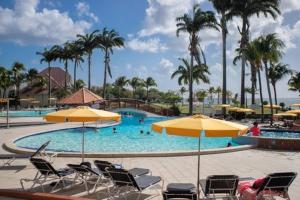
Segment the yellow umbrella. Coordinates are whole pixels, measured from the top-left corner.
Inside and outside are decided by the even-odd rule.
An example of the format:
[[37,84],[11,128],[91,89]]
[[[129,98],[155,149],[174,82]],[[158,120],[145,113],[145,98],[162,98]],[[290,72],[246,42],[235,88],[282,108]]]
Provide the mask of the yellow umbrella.
[[20,101],[31,101],[35,99],[32,98],[21,98]]
[[36,100],[32,101],[31,102],[31,103],[36,104],[40,103],[40,101]]
[[235,137],[247,133],[248,127],[243,125],[223,120],[215,119],[202,115],[195,115],[190,117],[186,117],[169,120],[155,123],[152,124],[152,128],[155,132],[162,133],[163,129],[165,129],[167,134],[172,135],[191,137],[199,137],[198,150],[198,165],[197,184],[198,196],[199,194],[200,167],[200,151],[201,137],[201,133],[205,133],[205,137]]
[[217,104],[219,105],[215,105],[214,107],[219,108],[228,108],[232,106],[228,104]]
[[249,113],[253,113],[254,112],[255,114],[256,111],[252,109],[242,108],[238,109],[237,108],[236,112]]
[[300,107],[300,103],[295,103],[297,104],[292,104],[289,106],[294,107]]
[[[281,107],[281,106],[273,104],[273,106],[272,104],[273,109],[280,109]],[[262,106],[265,108],[271,108],[271,105],[269,104]]]
[[230,111],[234,112],[242,108],[236,107],[232,107],[227,110]]
[[55,122],[82,122],[83,124],[82,145],[82,161],[84,161],[84,123],[87,122],[93,122],[101,120],[111,121],[110,120],[116,121],[120,121],[121,119],[121,115],[116,113],[110,112],[107,111],[94,109],[87,106],[78,106],[78,107],[65,110],[61,110],[56,112],[49,113],[43,117],[46,121]]
[[274,116],[281,117],[287,116],[288,117],[295,117],[298,115],[290,112],[284,112],[282,113],[274,114]]
[[291,111],[287,111],[287,113],[300,114],[300,110],[289,110]]

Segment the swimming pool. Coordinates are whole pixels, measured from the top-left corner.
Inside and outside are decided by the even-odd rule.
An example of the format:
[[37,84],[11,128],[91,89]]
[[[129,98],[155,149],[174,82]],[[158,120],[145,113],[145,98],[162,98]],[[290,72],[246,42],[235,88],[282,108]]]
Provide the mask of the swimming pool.
[[[41,117],[47,114],[48,113],[56,111],[53,109],[38,109],[36,110],[27,110],[13,111],[9,111],[9,117]],[[0,111],[0,117],[6,117],[6,111],[2,111],[1,113]]]
[[[99,128],[100,129],[90,128],[86,128],[85,137],[85,151],[88,152],[136,152],[161,152],[184,151],[198,150],[198,139],[196,138],[183,137],[179,136],[170,136],[165,134],[159,134],[151,131],[151,124],[155,122],[164,120],[168,118],[154,117],[148,117],[144,118],[144,123],[139,123],[140,117],[134,116],[126,117],[122,117],[122,123],[116,126],[117,133],[113,133],[113,127]],[[48,147],[48,150],[71,152],[81,152],[81,140],[82,128],[75,128],[73,129],[68,129],[52,131],[24,137],[13,142],[19,147],[32,149],[37,148],[46,141],[51,140],[51,142]],[[231,142],[235,147],[237,144],[233,142],[231,138],[203,138],[202,140],[201,148],[206,149],[221,148],[226,147],[227,143]],[[148,131],[151,134],[147,134]]]
[[300,132],[295,131],[279,130],[262,130],[261,133],[261,137],[276,138],[296,138],[300,139]]

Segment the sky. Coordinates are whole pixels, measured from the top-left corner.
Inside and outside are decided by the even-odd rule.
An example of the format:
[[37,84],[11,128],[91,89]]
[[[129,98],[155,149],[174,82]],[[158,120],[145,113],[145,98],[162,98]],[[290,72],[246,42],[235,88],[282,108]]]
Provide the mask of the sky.
[[[15,61],[23,62],[27,69],[34,67],[40,70],[46,67],[46,63],[40,64],[40,57],[35,53],[56,44],[62,44],[67,41],[76,39],[76,34],[83,34],[105,28],[117,30],[121,36],[125,38],[125,48],[115,49],[111,59],[111,63],[113,79],[108,79],[112,83],[116,77],[125,75],[129,78],[136,76],[143,78],[151,76],[156,80],[159,89],[164,91],[171,90],[176,90],[180,88],[176,78],[172,80],[170,76],[181,63],[178,58],[188,58],[188,38],[186,34],[182,34],[177,38],[176,33],[176,17],[191,11],[192,6],[195,2],[200,4],[202,10],[214,10],[212,6],[208,0],[0,0],[0,66],[10,68]],[[300,71],[299,57],[300,53],[300,0],[282,0],[280,6],[282,14],[275,19],[255,16],[250,19],[250,36],[252,40],[262,34],[275,33],[286,43],[285,54],[281,62],[289,65],[292,69]],[[212,86],[216,87],[222,85],[222,71],[221,32],[207,29],[200,32],[201,45],[205,53],[210,72],[210,84],[204,84],[194,85],[195,89],[206,89]],[[237,29],[241,24],[240,18],[234,18],[228,25],[229,33],[227,41],[228,89],[235,93],[240,91],[240,62],[235,67],[232,63],[240,36]],[[92,60],[92,85],[102,85],[103,79],[103,51],[94,50]],[[278,98],[284,98],[299,97],[299,94],[288,90],[288,77],[278,83]],[[77,76],[86,81],[87,77],[87,61],[82,64]],[[247,66],[246,86],[250,88],[250,70]],[[63,67],[63,63],[56,61],[52,66]],[[263,93],[267,97],[266,83],[264,84]],[[72,76],[73,64],[70,64],[69,70]],[[219,20],[219,15],[215,15]],[[267,82],[263,78],[263,83]]]

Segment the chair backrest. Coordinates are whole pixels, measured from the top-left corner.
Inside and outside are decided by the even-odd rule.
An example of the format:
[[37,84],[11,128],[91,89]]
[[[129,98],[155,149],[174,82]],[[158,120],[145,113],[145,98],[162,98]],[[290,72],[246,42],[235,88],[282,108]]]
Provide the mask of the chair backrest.
[[208,176],[206,180],[205,196],[212,194],[224,194],[235,195],[236,193],[237,188],[239,179],[239,177],[235,175],[215,175],[211,176]]
[[45,151],[46,147],[48,146],[51,141],[50,140],[46,142],[39,147],[36,151],[36,152],[33,153],[31,157],[34,157],[39,154],[43,154],[42,151]]
[[114,167],[111,162],[99,160],[95,160],[94,163],[95,165],[103,175],[104,177],[109,178],[110,176],[108,172],[105,170],[108,168],[114,168]]
[[284,172],[282,173],[273,173],[266,176],[263,183],[259,189],[258,188],[257,194],[258,194],[262,191],[267,190],[286,191],[288,191],[288,188],[296,177],[297,175],[297,173],[293,172]]
[[48,161],[45,160],[40,158],[30,158],[30,161],[41,174],[45,175],[49,175],[54,174],[58,176],[60,176],[59,174]]
[[77,164],[67,164],[67,166],[74,170],[78,173],[83,174],[89,174],[92,173],[90,174],[100,175],[97,173],[89,167],[87,165]]
[[140,189],[137,184],[134,178],[127,170],[123,169],[117,169],[113,167],[114,168],[107,168],[106,170],[109,174],[115,185],[120,187],[125,186],[130,186],[134,187],[139,190],[141,190]]

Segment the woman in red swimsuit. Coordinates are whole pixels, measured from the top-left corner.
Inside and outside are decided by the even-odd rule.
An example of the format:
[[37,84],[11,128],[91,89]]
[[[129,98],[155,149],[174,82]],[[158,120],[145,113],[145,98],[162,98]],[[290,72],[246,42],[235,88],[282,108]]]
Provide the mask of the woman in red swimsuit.
[[259,136],[261,131],[260,132],[260,128],[258,126],[258,122],[254,122],[253,125],[254,126],[250,128],[250,132],[252,133],[252,136]]

